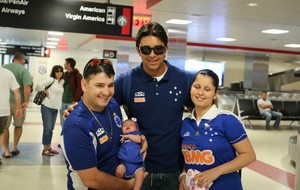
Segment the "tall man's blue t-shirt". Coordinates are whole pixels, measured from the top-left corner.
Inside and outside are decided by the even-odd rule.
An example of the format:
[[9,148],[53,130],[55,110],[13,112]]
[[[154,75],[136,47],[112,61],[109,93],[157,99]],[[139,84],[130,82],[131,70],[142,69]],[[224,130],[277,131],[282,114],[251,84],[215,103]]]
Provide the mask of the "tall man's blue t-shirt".
[[123,88],[123,82],[125,75],[119,77],[115,82],[115,93],[114,97],[120,105],[127,105],[129,112],[129,117],[136,117],[140,128],[141,133],[145,135],[147,139],[148,145],[147,155],[145,161],[145,165],[146,171],[153,173],[164,173],[179,172],[183,162],[180,147],[181,140],[180,133],[182,122],[183,111],[185,106],[192,107],[193,105],[190,100],[189,90],[191,86],[191,75],[171,65],[165,60],[168,68],[167,71],[161,80],[159,81],[146,73],[143,69],[143,64],[142,64],[131,71],[131,84],[129,100],[125,99],[126,95],[122,94]]

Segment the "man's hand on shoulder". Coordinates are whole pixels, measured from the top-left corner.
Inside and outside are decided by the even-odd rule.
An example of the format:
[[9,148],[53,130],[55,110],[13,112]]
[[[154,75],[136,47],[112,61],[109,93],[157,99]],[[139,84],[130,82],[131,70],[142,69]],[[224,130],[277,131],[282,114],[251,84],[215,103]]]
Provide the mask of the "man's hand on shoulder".
[[63,113],[64,120],[67,118],[77,105],[79,103],[75,102],[73,104],[69,106],[65,111],[64,109],[64,115]]

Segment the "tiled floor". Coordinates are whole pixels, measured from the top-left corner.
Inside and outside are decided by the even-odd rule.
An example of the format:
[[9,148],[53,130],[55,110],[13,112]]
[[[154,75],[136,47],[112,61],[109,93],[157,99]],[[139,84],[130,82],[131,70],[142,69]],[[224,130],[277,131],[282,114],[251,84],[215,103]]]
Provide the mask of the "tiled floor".
[[[0,190],[57,190],[66,189],[66,169],[62,154],[59,148],[60,154],[50,157],[41,155],[42,147],[41,142],[42,130],[42,126],[39,107],[31,104],[27,112],[27,117],[19,147],[21,151],[20,155],[8,159],[2,158],[3,164],[0,168]],[[242,169],[242,178],[244,190],[289,190],[294,189],[295,173],[295,169],[290,163],[290,159],[288,155],[289,137],[296,134],[296,127],[290,129],[286,126],[289,122],[282,122],[283,129],[279,131],[264,131],[262,122],[257,122],[254,129],[247,129],[247,132],[253,145],[257,155],[257,161],[246,168]],[[57,148],[60,139],[59,136],[61,129],[58,118],[53,137],[53,148]],[[11,126],[11,134],[13,128]]]

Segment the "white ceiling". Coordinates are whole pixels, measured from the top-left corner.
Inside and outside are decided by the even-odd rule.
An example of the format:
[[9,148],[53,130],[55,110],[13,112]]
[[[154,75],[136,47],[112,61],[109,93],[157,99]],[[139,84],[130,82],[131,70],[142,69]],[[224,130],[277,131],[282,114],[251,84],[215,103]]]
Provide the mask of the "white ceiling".
[[[242,51],[252,50],[260,52],[273,53],[280,57],[281,55],[287,60],[300,60],[300,49],[295,49],[284,47],[284,44],[296,43],[300,44],[300,0],[198,0],[148,0],[148,3],[157,3],[148,9],[146,8],[147,0],[112,0],[108,1],[104,0],[88,0],[93,2],[104,3],[110,2],[114,4],[134,6],[134,14],[152,15],[152,21],[161,23],[164,27],[172,27],[165,22],[172,18],[192,20],[191,24],[187,25],[187,35],[188,49],[207,49],[201,45],[207,45],[219,51],[224,51],[224,49],[219,49],[220,46],[230,50],[234,49]],[[107,40],[96,38],[94,35],[70,33],[66,33],[62,38],[67,44],[69,49],[74,49],[89,50],[106,48],[119,49],[132,49],[135,45],[133,41],[123,41]],[[4,27],[0,27],[0,39],[4,42],[11,44],[36,46],[45,45],[47,38],[47,31],[10,28]],[[290,32],[286,34],[276,35],[264,34],[260,31],[271,28],[289,30]],[[215,41],[220,37],[227,37],[236,38],[235,42],[225,42]],[[253,7],[247,6],[248,3],[257,3],[259,6]],[[133,29],[132,37],[135,37],[137,29]]]

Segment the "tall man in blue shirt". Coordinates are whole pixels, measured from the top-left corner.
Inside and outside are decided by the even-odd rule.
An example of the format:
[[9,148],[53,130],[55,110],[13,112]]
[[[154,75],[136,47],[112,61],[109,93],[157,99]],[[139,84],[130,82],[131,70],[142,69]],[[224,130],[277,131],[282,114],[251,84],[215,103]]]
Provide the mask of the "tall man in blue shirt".
[[[185,72],[175,67],[164,59],[168,50],[168,37],[163,27],[157,23],[150,23],[141,27],[136,36],[136,49],[142,60],[142,64],[125,74],[120,76],[115,82],[115,92],[114,97],[120,105],[125,105],[128,109],[129,117],[137,117],[140,128],[140,131],[146,136],[148,143],[148,147],[147,156],[145,162],[145,167],[149,175],[145,178],[142,189],[150,189],[171,190],[178,189],[178,177],[182,167],[182,160],[180,148],[181,139],[180,138],[180,128],[181,128],[184,106],[192,107],[189,92],[191,84],[190,76]],[[130,83],[130,87],[125,85]]]

